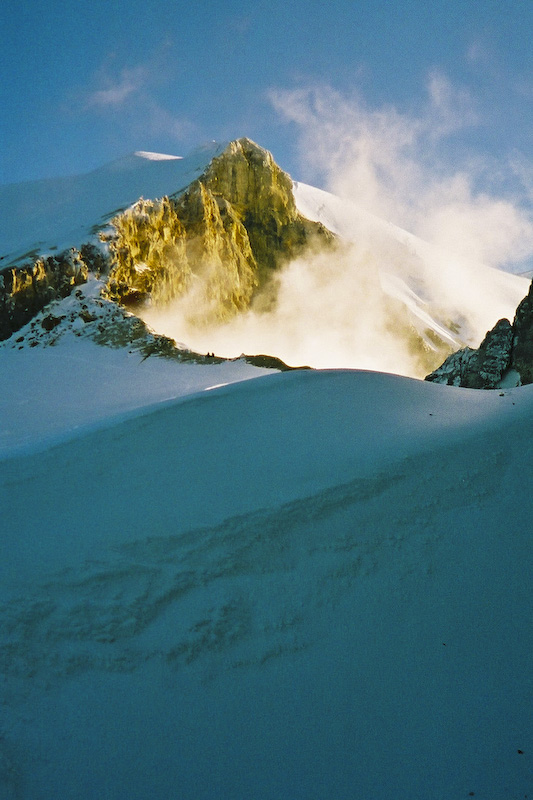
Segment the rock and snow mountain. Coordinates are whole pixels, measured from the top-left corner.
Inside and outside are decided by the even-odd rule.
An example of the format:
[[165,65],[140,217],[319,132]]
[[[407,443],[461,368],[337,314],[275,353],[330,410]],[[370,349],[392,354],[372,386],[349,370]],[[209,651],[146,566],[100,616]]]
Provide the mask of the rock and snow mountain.
[[78,249],[108,223],[113,216],[130,206],[141,197],[156,198],[182,191],[203,172],[207,165],[224,148],[214,143],[199,148],[184,158],[140,151],[116,160],[89,173],[66,178],[46,179],[2,186],[0,190],[0,236],[2,261],[8,266],[25,264],[32,256],[61,252],[73,247]]
[[[52,264],[59,278],[49,300],[0,346],[0,673],[0,798],[5,799],[197,800],[246,798],[447,800],[466,797],[507,800],[533,794],[532,500],[523,479],[532,471],[533,385],[484,393],[361,370],[268,370],[246,362],[199,356],[155,333],[109,295],[107,266],[99,268],[93,251],[81,253],[82,239],[60,240],[78,250]],[[359,218],[328,195],[297,184],[294,192],[299,213],[339,236]],[[210,243],[236,242],[244,226],[253,257],[257,258],[241,207],[213,205],[192,192],[213,213]],[[414,318],[423,308],[422,277],[414,288],[412,270],[423,261],[416,241],[409,240],[406,272],[390,273],[389,287],[411,300]],[[179,169],[182,162],[155,160],[144,155],[133,161],[140,171]],[[105,207],[97,218],[107,231],[117,208]],[[137,203],[133,196],[123,203],[126,222]],[[137,216],[155,225],[145,200]],[[31,269],[26,299],[42,273]],[[400,234],[388,240],[395,265]],[[181,264],[190,264],[185,236]]]
[[[422,377],[461,345],[475,346],[496,318],[510,315],[527,290],[527,280],[476,264],[458,264],[452,256],[326,192],[290,180],[267,152],[244,138],[224,147],[213,144],[183,158],[140,152],[80,177],[2,187],[0,194],[2,267],[0,294],[1,338],[8,338],[49,301],[61,297],[92,274],[105,275],[107,297],[123,304],[138,302],[131,310],[151,320],[160,319],[178,298],[189,297],[185,320],[187,333],[203,343],[206,325],[217,323],[223,335],[225,323],[250,311],[260,315],[281,308],[266,324],[287,330],[287,338],[297,338],[281,291],[295,279],[283,271],[292,263],[302,261],[312,277],[301,279],[300,294],[324,294],[324,315],[312,303],[298,313],[306,315],[299,330],[315,326],[317,318],[325,317],[316,334],[328,342],[336,324],[343,332],[333,339],[331,347],[340,339],[353,339],[353,352],[371,348],[376,368],[391,368],[386,348],[404,350],[395,371]],[[324,365],[311,345],[298,351],[299,363]],[[347,356],[345,365],[358,366],[357,355]],[[353,327],[348,338],[345,332],[351,318]],[[359,366],[369,365],[359,354]]]

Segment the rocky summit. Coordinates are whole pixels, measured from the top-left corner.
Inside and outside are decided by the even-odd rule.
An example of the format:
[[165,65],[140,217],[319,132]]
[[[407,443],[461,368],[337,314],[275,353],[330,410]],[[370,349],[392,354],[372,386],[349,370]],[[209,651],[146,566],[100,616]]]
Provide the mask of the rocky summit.
[[308,220],[299,213],[295,204],[290,177],[275,163],[271,154],[244,137],[231,143],[211,161],[196,180],[174,194],[152,199],[141,198],[92,229],[93,240],[58,254],[28,252],[24,264],[11,264],[0,271],[0,340],[7,339],[24,326],[49,304],[69,295],[73,288],[85,283],[90,274],[103,277],[105,298],[131,308],[140,301],[149,299],[152,305],[161,306],[194,289],[195,301],[192,316],[195,323],[225,320],[253,304],[265,307],[272,301],[271,281],[278,269],[308,248],[333,247],[336,237],[320,223]]
[[506,319],[502,319],[487,333],[478,349],[466,347],[449,356],[440,367],[425,377],[429,381],[470,388],[494,389],[504,385],[521,385],[533,383],[533,282],[528,293],[517,308],[513,323]]
[[[322,367],[314,358],[318,349],[342,353],[340,366],[378,365],[382,369],[421,377],[441,363],[456,348],[479,341],[480,323],[468,324],[471,305],[444,301],[440,274],[446,267],[442,254],[415,237],[341,199],[310,186],[294,184],[266,150],[245,137],[224,145],[204,145],[181,159],[139,151],[81,176],[4,188],[0,193],[4,228],[0,265],[0,341],[15,341],[18,348],[56,341],[63,329],[53,320],[73,317],[84,325],[74,330],[109,346],[120,340],[132,345],[145,339],[147,327],[137,316],[148,318],[147,310],[173,314],[183,327],[158,332],[195,340],[193,347],[179,346],[165,335],[156,349],[168,355],[170,342],[183,360],[216,346],[204,338],[231,329],[230,321],[242,313],[303,344],[293,361]],[[509,368],[510,354],[523,382],[532,380],[526,363],[533,363],[526,308],[513,325],[501,322],[477,351],[467,346],[427,379],[482,388],[496,385]],[[489,299],[497,297],[498,316],[508,316],[528,285],[521,279],[494,271],[486,273]],[[98,309],[87,309],[75,290],[94,278],[98,279],[98,298],[119,310],[102,320]],[[267,338],[251,347],[292,361],[291,349]],[[301,257],[295,268],[302,287],[284,303],[292,275],[284,269]],[[298,317],[298,335],[287,333],[287,305],[291,318]],[[232,355],[249,349],[245,340],[232,345]],[[321,322],[311,338],[306,336],[318,317]],[[71,296],[75,305],[66,312],[63,301]],[[101,332],[113,317],[110,335]],[[82,293],[95,299],[92,286]],[[481,330],[492,323],[489,317],[483,320]],[[145,346],[153,352],[150,335]]]
[[164,197],[156,201],[142,199],[112,220],[113,232],[109,239],[112,262],[108,283],[109,296],[123,304],[149,297],[153,304],[161,305],[179,297],[192,288],[197,288],[195,322],[223,320],[249,307],[252,302],[268,302],[268,286],[276,270],[310,246],[332,246],[335,238],[322,224],[305,219],[296,209],[290,177],[277,166],[270,153],[244,137],[233,142],[217,157],[213,159],[204,173],[177,197]]

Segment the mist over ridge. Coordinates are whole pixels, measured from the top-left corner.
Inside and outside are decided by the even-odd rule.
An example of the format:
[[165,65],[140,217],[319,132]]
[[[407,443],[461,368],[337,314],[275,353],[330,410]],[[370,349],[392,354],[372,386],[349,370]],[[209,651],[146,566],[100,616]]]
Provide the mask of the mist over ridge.
[[435,70],[428,76],[425,106],[407,113],[392,106],[371,107],[360,94],[344,95],[327,86],[308,85],[295,89],[270,91],[272,105],[295,130],[303,174],[330,191],[322,194],[301,183],[295,183],[295,200],[302,215],[321,222],[344,241],[332,259],[316,252],[291,261],[276,278],[276,304],[265,314],[249,310],[223,324],[201,328],[190,324],[187,301],[160,312],[150,308],[142,314],[149,323],[199,348],[236,356],[242,351],[273,350],[286,361],[317,366],[363,367],[421,377],[446,354],[464,345],[477,346],[499,318],[512,319],[517,306],[527,292],[529,281],[517,275],[531,273],[533,250],[533,218],[527,198],[531,196],[531,177],[517,155],[498,162],[462,152],[451,158],[456,133],[475,128],[481,123],[475,99],[466,88],[454,86],[445,75]]
[[[300,183],[293,183],[291,190],[298,213],[321,225],[337,237],[334,249],[328,239],[322,245],[316,238],[299,254],[285,253],[284,265],[269,273],[269,279],[234,313],[215,319],[209,312],[212,292],[204,274],[214,267],[196,273],[186,292],[167,303],[154,303],[136,310],[150,326],[196,350],[228,357],[255,352],[273,353],[288,363],[323,367],[364,368],[422,377],[441,363],[445,357],[465,344],[476,345],[499,317],[512,316],[517,305],[527,291],[528,281],[490,268],[477,261],[430,244],[348,200]],[[266,221],[260,225],[281,224],[274,214],[273,223]],[[232,202],[241,208],[243,202],[233,196]],[[220,186],[213,189],[220,202]],[[261,239],[254,226],[256,242]],[[271,212],[266,207],[265,220]]]
[[[6,240],[16,250],[3,256],[7,276],[11,263],[21,278],[6,283],[14,297],[20,289],[22,305],[35,280],[50,281],[46,254],[60,251],[50,268],[60,270],[63,247],[100,248],[111,270],[105,279],[107,297],[129,308],[155,330],[197,352],[232,358],[244,353],[273,355],[292,365],[371,369],[422,378],[441,364],[447,356],[466,345],[476,347],[500,317],[511,318],[528,289],[528,280],[495,267],[516,265],[529,253],[528,217],[518,203],[475,192],[465,172],[451,177],[448,182],[430,171],[426,159],[416,160],[417,149],[430,138],[429,125],[402,119],[397,113],[385,112],[377,119],[335,97],[327,106],[317,93],[275,98],[302,126],[302,148],[337,194],[294,181],[261,146],[244,137],[224,146],[212,142],[181,159],[142,150],[71,181],[71,192],[65,196],[65,180],[8,187],[0,192],[10,230]],[[441,122],[439,137],[450,130]],[[79,258],[73,250],[64,263]]]

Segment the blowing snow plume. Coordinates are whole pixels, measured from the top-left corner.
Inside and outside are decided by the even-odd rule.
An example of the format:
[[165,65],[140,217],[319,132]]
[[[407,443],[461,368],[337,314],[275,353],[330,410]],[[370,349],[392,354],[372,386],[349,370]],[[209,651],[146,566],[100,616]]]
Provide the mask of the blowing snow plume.
[[421,376],[427,373],[432,353],[440,364],[443,353],[454,349],[454,337],[442,328],[448,347],[436,336],[424,348],[421,338],[407,316],[402,302],[384,293],[374,258],[369,251],[361,251],[354,245],[296,258],[273,278],[267,289],[267,300],[259,293],[256,305],[224,322],[206,322],[201,310],[206,308],[204,286],[200,281],[182,298],[164,307],[147,306],[141,313],[146,322],[155,329],[182,340],[195,350],[230,357],[244,353],[265,353],[277,356],[290,365],[307,365],[319,368],[363,368]]
[[[477,243],[469,227],[469,250],[444,251],[436,237],[431,245],[382,218],[394,216],[415,223],[414,176],[423,169],[403,151],[412,149],[422,123],[409,127],[397,114],[388,159],[385,147],[372,149],[353,122],[354,109],[336,122],[355,130],[354,138],[333,129],[331,105],[322,110],[316,96],[284,97],[285,109],[296,108],[309,138],[314,130],[318,147],[306,140],[333,188],[343,192],[343,198],[289,180],[264,150],[248,140],[233,142],[182,196],[152,210],[139,208],[133,225],[115,225],[124,235],[115,246],[117,262],[109,284],[118,296],[142,294],[152,299],[140,312],[147,323],[196,350],[231,357],[245,353],[269,353],[289,363],[323,367],[367,368],[421,377],[441,363],[444,357],[464,344],[477,344],[499,316],[510,316],[528,289],[526,280],[494,270],[479,261],[480,255],[516,254],[518,236],[531,224],[512,205],[471,196],[478,218],[508,219],[507,227]],[[436,205],[427,217],[452,219],[450,205]],[[340,144],[330,166],[325,161],[327,138]],[[345,187],[351,187],[359,202],[352,202]],[[399,195],[406,189],[403,215]],[[385,120],[379,118],[378,131],[386,129]],[[382,164],[374,165],[374,154],[379,152]],[[365,172],[373,175],[373,181],[360,178]],[[346,161],[342,171],[340,157],[344,154]]]
[[533,254],[533,224],[531,212],[531,176],[522,171],[521,185],[511,196],[504,188],[509,179],[517,187],[517,154],[497,162],[478,155],[462,154],[456,137],[463,129],[476,127],[480,122],[475,111],[475,99],[464,89],[456,90],[443,75],[434,72],[429,79],[426,100],[418,115],[402,113],[393,107],[371,109],[360,96],[345,97],[329,87],[271,92],[271,99],[278,112],[297,127],[302,171],[340,197],[348,199],[382,219],[388,220],[429,242],[465,259],[517,272]]

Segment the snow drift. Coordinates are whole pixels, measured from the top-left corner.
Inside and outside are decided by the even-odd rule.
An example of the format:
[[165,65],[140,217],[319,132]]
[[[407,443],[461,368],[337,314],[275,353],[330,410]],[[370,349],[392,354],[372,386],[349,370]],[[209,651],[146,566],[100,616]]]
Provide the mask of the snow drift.
[[388,798],[521,797],[531,791],[533,732],[530,709],[532,686],[531,504],[522,479],[533,466],[529,440],[533,395],[528,386],[504,393],[461,390],[379,374],[342,372],[290,372],[190,396],[37,452],[14,453],[0,462],[3,539],[1,594],[3,713],[0,734],[0,777],[4,798],[185,798]]

